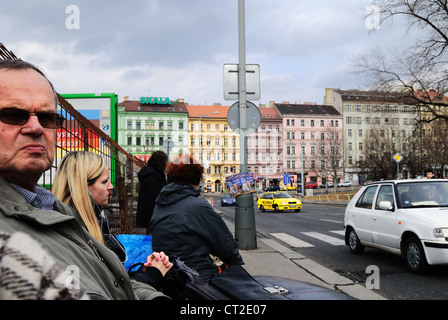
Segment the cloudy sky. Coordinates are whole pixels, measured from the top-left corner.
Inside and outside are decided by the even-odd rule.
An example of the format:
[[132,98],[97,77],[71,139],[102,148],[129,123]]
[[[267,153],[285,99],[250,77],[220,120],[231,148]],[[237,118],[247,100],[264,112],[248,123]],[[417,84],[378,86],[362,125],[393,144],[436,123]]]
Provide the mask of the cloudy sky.
[[[234,102],[223,99],[223,64],[238,63],[238,0],[2,0],[0,4],[0,42],[22,59],[35,63],[45,71],[59,93],[117,93],[121,102],[126,95],[132,100],[142,96],[180,98],[191,104],[211,104],[215,102],[230,105]],[[260,65],[261,99],[253,102],[266,104],[270,101],[311,102],[322,104],[325,88],[366,89],[364,80],[353,74],[353,61],[357,56],[371,52],[375,47],[404,46],[411,36],[406,34],[406,24],[398,20],[381,26],[372,33],[370,29],[375,25],[376,17],[366,11],[372,3],[368,0],[246,0],[246,63]]]

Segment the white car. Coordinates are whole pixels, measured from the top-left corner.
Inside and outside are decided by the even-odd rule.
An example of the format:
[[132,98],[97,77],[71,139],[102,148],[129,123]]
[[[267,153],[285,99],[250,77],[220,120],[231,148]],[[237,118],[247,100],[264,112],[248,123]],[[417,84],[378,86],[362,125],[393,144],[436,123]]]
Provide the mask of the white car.
[[448,264],[448,180],[442,179],[431,180],[427,179],[420,180],[396,180],[375,182],[362,187],[351,200],[346,209],[344,222],[345,236],[345,241],[351,252],[357,254],[362,253],[365,247],[373,247],[399,255],[404,259],[409,269],[415,273],[423,273],[428,269],[428,265],[441,265]]
[[350,181],[346,180],[348,181],[344,181],[342,182],[337,184],[338,187],[347,187],[352,186],[352,185],[351,181]]

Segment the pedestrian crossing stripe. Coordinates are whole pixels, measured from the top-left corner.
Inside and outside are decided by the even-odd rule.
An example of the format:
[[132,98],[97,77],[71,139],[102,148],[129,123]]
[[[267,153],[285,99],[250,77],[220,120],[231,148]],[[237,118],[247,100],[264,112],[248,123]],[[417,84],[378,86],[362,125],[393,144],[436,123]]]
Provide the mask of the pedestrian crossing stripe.
[[312,237],[316,239],[321,240],[330,244],[335,245],[345,245],[345,241],[338,238],[337,238],[320,233],[316,232],[302,232],[302,234]]
[[270,235],[278,239],[291,246],[292,247],[297,248],[310,247],[314,247],[314,245],[308,243],[290,235],[285,233],[271,233]]
[[[294,248],[299,248],[314,247],[314,245],[285,233],[270,233],[270,235],[285,243]],[[338,238],[326,235],[321,233],[315,232],[302,232],[303,235],[314,238],[327,243],[338,246],[341,245],[345,245],[345,241]],[[339,235],[344,236],[344,230],[329,231]]]

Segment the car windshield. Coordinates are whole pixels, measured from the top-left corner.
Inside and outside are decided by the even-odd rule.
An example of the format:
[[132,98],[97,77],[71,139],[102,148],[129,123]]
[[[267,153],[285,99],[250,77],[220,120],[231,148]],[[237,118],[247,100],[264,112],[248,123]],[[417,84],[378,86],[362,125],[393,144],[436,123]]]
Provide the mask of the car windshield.
[[274,195],[274,198],[278,199],[281,198],[292,198],[292,197],[289,193],[283,192],[279,193],[275,193]]
[[425,182],[415,183],[408,183],[398,184],[397,189],[399,198],[399,202],[403,208],[431,207],[448,206],[448,181],[429,181]]

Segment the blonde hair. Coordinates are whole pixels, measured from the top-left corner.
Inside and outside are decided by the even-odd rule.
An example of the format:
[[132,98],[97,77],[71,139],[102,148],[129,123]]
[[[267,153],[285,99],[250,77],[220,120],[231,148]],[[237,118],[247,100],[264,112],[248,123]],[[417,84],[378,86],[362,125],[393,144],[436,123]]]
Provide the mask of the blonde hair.
[[76,151],[66,154],[57,170],[54,180],[52,190],[53,194],[64,203],[72,207],[78,212],[88,231],[91,235],[99,241],[104,244],[103,236],[96,217],[94,209],[94,200],[91,198],[88,187],[97,178],[101,175],[107,165],[106,161],[99,155],[92,152],[84,151]]

